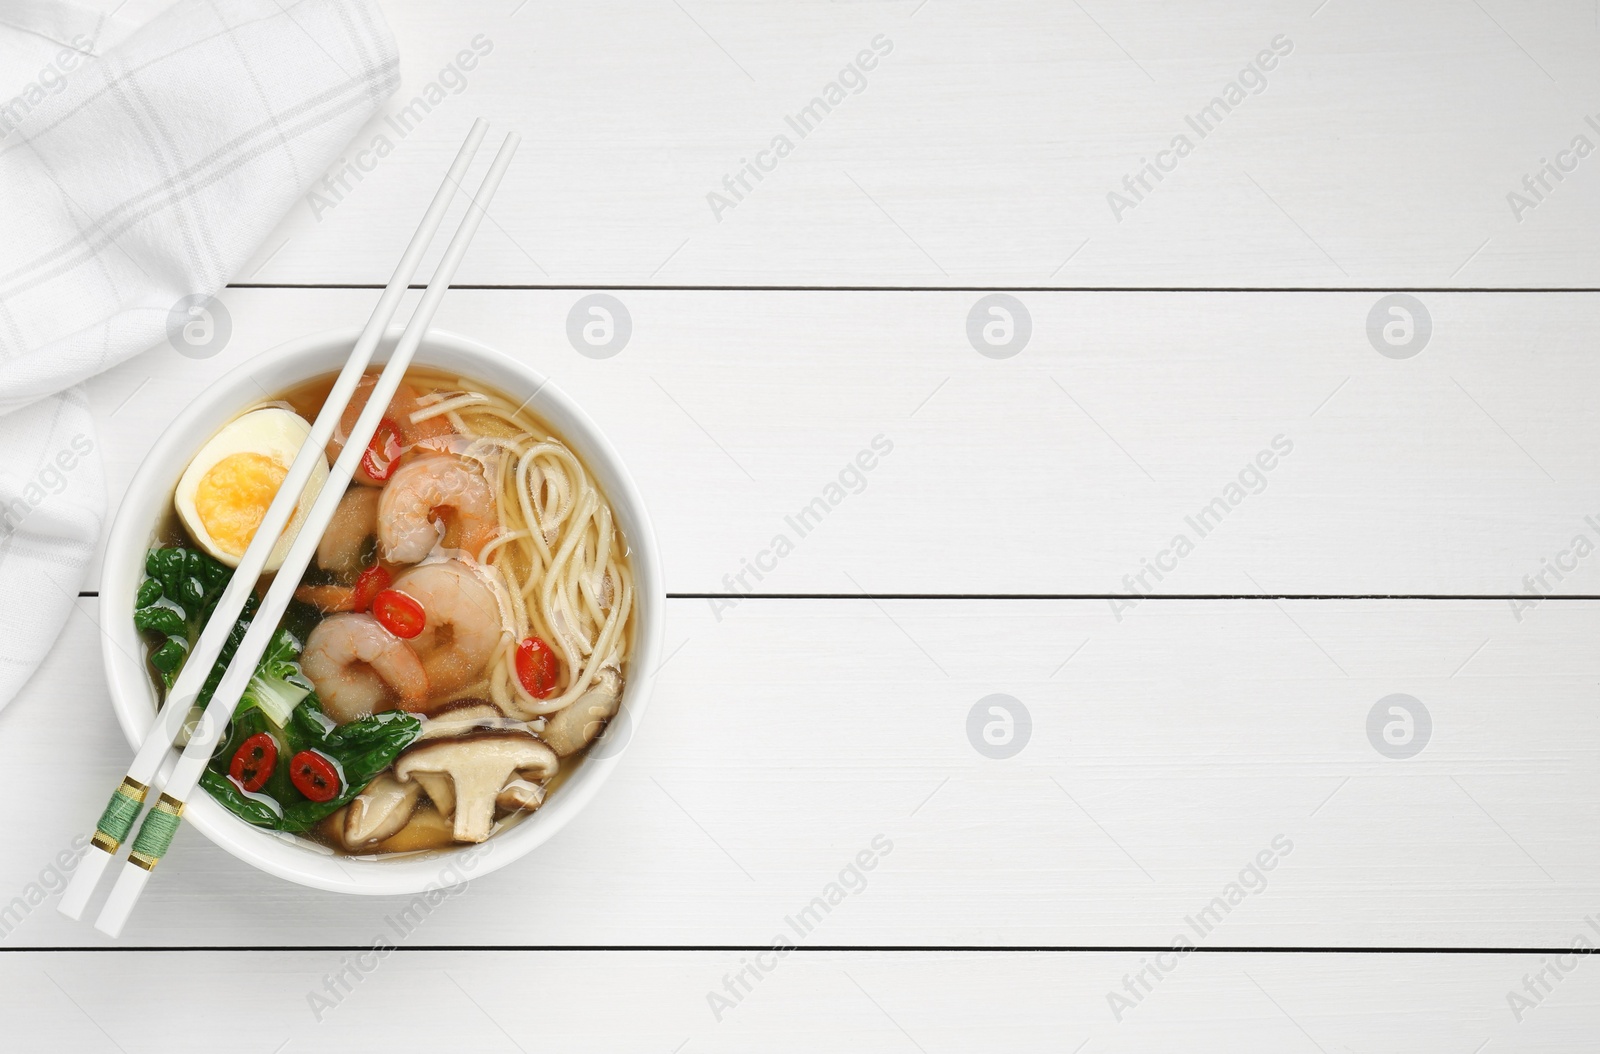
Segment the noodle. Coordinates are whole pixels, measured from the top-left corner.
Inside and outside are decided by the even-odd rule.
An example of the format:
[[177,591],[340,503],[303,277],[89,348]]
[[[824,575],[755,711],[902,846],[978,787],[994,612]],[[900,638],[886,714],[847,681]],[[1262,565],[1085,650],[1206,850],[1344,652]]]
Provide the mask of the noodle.
[[418,402],[426,408],[409,413],[409,420],[413,425],[453,410],[466,406],[485,403],[489,401],[488,397],[479,393],[468,392],[451,396],[435,393],[419,396]]
[[[412,419],[446,413],[459,421],[458,429],[498,455],[484,459],[485,472],[496,492],[501,531],[477,556],[497,577],[511,626],[491,664],[488,680],[491,700],[508,713],[527,719],[553,714],[579,700],[603,669],[614,666],[620,674],[633,598],[633,582],[605,500],[573,453],[555,438],[536,439],[537,424],[501,398],[449,396],[412,415]],[[517,642],[531,635],[545,639],[561,658],[565,682],[550,699],[538,699],[526,691],[515,671]],[[507,509],[518,512],[525,528],[507,522]]]
[[[237,715],[224,745],[208,764],[214,797],[243,820],[285,836],[302,835],[338,853],[407,853],[484,840],[542,806],[621,707],[631,639],[635,587],[628,543],[602,491],[578,457],[531,410],[470,380],[431,370],[407,370],[384,411],[382,439],[373,438],[318,545],[316,568],[305,569],[273,649],[294,645],[298,676],[268,689],[283,713],[269,712],[266,701]],[[175,500],[170,513],[177,536],[157,539],[165,578],[149,577],[161,605],[170,602],[167,577],[192,582],[206,545]],[[292,770],[309,748],[286,746],[313,733],[284,719],[301,709],[324,735],[314,748],[330,768],[321,785],[340,797],[314,797]],[[265,405],[304,422],[320,414],[335,383],[331,376],[308,381]],[[362,415],[354,399],[343,411],[328,456],[337,457],[350,438],[342,418]],[[368,372],[357,385],[360,407],[377,389],[379,375]],[[159,695],[167,689],[152,653],[148,667]],[[247,761],[254,784],[249,790],[233,770]],[[262,736],[276,746],[269,762],[258,742]],[[252,488],[240,487],[237,504],[254,501]],[[252,453],[267,440],[254,437],[239,452]],[[497,787],[487,777],[511,763]],[[162,655],[177,638],[160,634]]]

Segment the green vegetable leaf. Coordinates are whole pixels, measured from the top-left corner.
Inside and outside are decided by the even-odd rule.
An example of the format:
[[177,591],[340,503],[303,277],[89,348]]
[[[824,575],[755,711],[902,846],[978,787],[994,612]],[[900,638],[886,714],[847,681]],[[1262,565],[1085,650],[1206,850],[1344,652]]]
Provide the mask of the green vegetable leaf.
[[196,707],[203,708],[207,705],[240,644],[254,616],[258,603],[256,596],[252,593],[247,599],[239,618],[231,630],[220,651],[216,662],[196,698]]
[[242,696],[241,705],[258,707],[279,727],[284,726],[297,706],[312,690],[296,662],[301,645],[287,629],[280,629],[270,643]]
[[282,829],[292,831],[305,830],[354,799],[374,778],[390,766],[401,751],[413,741],[420,732],[420,721],[416,716],[400,711],[390,711],[354,721],[334,729],[318,749],[338,763],[344,779],[340,794],[328,802],[320,803],[304,800],[285,806]]
[[217,603],[232,571],[202,552],[180,547],[164,547],[148,550],[146,558],[146,578],[137,592],[134,622],[136,628],[152,637],[152,663],[169,687]]
[[[237,715],[232,730],[206,770],[209,778],[201,781],[219,802],[249,823],[272,830],[303,833],[354,799],[378,774],[387,769],[420,732],[420,718],[401,711],[386,712],[334,727],[322,713],[314,694],[302,701],[283,728],[271,726],[260,709]],[[233,754],[248,737],[264,730],[279,741],[279,760],[272,777],[257,796],[246,795],[225,776]],[[343,775],[340,794],[326,802],[313,802],[301,795],[288,777],[290,760],[296,753],[314,748],[335,761]],[[265,798],[281,807],[281,815],[264,802]]]
[[281,818],[279,811],[261,797],[248,795],[235,785],[227,775],[208,768],[202,771],[200,783],[212,796],[236,815],[253,825],[270,829],[279,829]]
[[188,646],[183,639],[174,637],[166,641],[149,654],[149,662],[159,673],[166,688],[170,689],[188,654]]
[[[147,582],[143,583],[136,599],[140,609],[149,608],[164,598],[186,622],[188,639],[193,642],[209,616],[231,576],[231,570],[205,553],[184,547],[163,547],[148,551],[146,561]],[[159,584],[160,596],[150,586],[151,580]]]
[[136,610],[134,614],[134,623],[137,629],[161,634],[171,637],[187,639],[187,626],[182,613],[177,608],[162,606],[158,603]]
[[[229,727],[200,780],[212,796],[244,821],[267,829],[299,833],[309,829],[353,799],[419,735],[421,724],[417,716],[395,710],[336,726],[323,713],[315,692],[297,664],[304,640],[321,616],[313,606],[292,602],[261,659]],[[162,547],[147,552],[146,577],[136,596],[135,626],[153,638],[149,661],[169,690],[231,576],[231,570],[200,551],[181,547]],[[244,740],[262,731],[272,735],[279,745],[278,765],[259,793],[246,794],[227,776],[231,759]],[[344,777],[340,794],[328,802],[313,802],[301,795],[289,777],[289,763],[296,752],[317,749],[337,763]],[[249,596],[196,700],[201,708],[210,700],[257,610],[257,597]]]
[[136,597],[136,608],[144,608],[154,604],[162,597],[162,590],[161,583],[154,579],[148,579],[141,584]]

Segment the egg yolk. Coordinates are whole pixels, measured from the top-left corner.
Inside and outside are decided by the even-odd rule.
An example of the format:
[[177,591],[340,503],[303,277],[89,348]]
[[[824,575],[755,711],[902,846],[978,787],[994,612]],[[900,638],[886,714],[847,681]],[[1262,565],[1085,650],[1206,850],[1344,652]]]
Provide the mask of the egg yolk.
[[242,451],[220,459],[199,480],[194,497],[194,506],[199,519],[217,547],[231,554],[242,554],[248,546],[287,473],[287,467],[267,455]]

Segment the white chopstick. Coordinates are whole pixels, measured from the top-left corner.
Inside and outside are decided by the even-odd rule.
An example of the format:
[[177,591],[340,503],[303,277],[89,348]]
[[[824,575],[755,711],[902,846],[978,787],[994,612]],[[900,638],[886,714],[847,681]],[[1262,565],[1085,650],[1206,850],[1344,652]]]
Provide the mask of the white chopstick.
[[59,901],[59,910],[70,918],[79,919],[107,866],[129,834],[167,753],[177,738],[188,714],[293,511],[346,406],[384,335],[486,133],[488,124],[481,119],[475,122],[404,253],[283,482],[167,696],[100,822],[88,850]]
[[159,767],[179,735],[187,716],[295,507],[343,412],[388,327],[489,127],[481,118],[475,122],[411,240],[267,512],[168,694],[167,699],[101,818],[88,850],[57,905],[61,913],[79,920],[104,871],[130,833],[151,788],[158,790]]
[[202,721],[182,753],[155,807],[147,815],[133,850],[95,926],[112,937],[118,936],[178,824],[184,806],[221,738],[265,648],[271,640],[301,578],[411,360],[430,324],[521,140],[515,132],[506,137],[366,403],[312,508],[213,694]]

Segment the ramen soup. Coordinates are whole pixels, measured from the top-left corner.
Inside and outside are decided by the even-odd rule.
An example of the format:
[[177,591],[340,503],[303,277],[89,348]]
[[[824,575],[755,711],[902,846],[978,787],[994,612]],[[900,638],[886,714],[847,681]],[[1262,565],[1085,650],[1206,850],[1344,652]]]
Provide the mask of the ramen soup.
[[[627,672],[633,590],[627,547],[606,500],[578,458],[550,429],[516,403],[470,380],[416,369],[408,371],[365,452],[201,782],[208,792],[240,818],[265,829],[303,835],[346,853],[393,853],[482,841],[543,803],[619,708]],[[157,526],[134,618],[146,638],[149,670],[164,697],[249,543],[334,382],[330,374],[244,412],[203,446],[178,482],[167,521]],[[303,521],[377,379],[370,373],[363,380],[195,706],[204,706]]]

